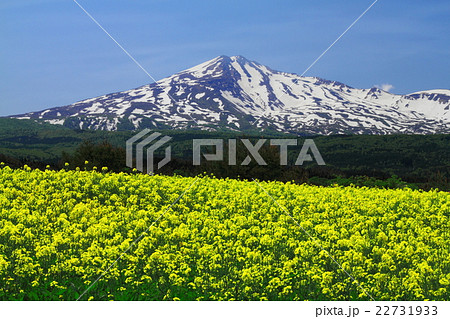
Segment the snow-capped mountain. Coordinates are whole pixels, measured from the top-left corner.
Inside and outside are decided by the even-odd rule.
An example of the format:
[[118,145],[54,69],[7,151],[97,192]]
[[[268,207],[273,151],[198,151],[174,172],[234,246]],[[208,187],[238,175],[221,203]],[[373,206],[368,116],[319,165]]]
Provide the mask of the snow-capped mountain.
[[417,133],[422,134],[450,132],[450,90],[435,90],[419,92],[407,95],[396,95],[375,88],[367,89],[355,89],[344,84],[313,77],[304,77],[294,74],[276,71],[240,56],[221,56],[152,84],[127,91],[115,93],[81,101],[71,105],[15,116],[15,118],[31,119],[83,129],[114,130],[152,128],[156,129],[171,128],[177,129],[200,128],[209,130],[226,129],[242,131],[250,129],[272,129],[282,132],[302,134],[330,134],[349,133],[364,134]]

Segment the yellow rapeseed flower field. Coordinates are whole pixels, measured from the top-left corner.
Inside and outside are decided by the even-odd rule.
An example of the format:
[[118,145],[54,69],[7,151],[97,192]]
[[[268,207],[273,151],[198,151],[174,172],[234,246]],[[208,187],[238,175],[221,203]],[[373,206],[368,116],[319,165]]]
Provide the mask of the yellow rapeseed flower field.
[[[15,170],[3,166],[0,170],[0,300],[75,300],[153,223],[157,221],[143,237],[84,295],[83,300],[369,300],[363,289],[377,300],[450,300],[450,294],[450,194],[438,191],[392,190],[346,187],[318,187],[276,182],[259,183],[295,220],[288,216],[255,182],[203,177],[172,207],[167,209],[193,182],[192,178],[87,171]],[[318,245],[322,246],[359,284],[355,283]]]

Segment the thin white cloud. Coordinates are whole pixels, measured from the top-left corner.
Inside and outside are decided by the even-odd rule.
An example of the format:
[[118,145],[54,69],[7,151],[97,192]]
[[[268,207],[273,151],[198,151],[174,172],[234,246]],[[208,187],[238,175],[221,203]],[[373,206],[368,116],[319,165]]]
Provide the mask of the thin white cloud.
[[386,84],[376,85],[375,86],[375,87],[387,92],[390,92],[393,88],[394,90],[394,86],[390,84],[384,83]]

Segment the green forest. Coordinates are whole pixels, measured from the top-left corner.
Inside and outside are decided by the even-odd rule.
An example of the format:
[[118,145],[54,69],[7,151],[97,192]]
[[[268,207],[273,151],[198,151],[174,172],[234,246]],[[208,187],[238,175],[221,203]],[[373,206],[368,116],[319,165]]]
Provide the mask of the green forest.
[[[432,135],[350,135],[301,137],[273,132],[260,133],[251,131],[244,133],[228,131],[208,132],[197,130],[182,131],[166,130],[158,132],[173,138],[168,144],[172,149],[172,161],[156,173],[171,175],[193,176],[201,173],[230,178],[291,181],[325,186],[335,184],[395,188],[408,186],[413,188],[450,190],[449,184],[450,170],[450,134]],[[93,169],[107,166],[112,171],[133,171],[125,165],[125,142],[137,132],[127,131],[108,132],[103,131],[75,130],[60,126],[26,120],[0,118],[0,161],[6,165],[18,168],[26,165],[36,168],[44,169],[49,166],[53,169],[66,168],[65,163],[69,163],[69,168]],[[297,138],[300,146],[306,138],[314,140],[326,164],[321,167],[309,161],[300,167],[293,164],[300,148],[290,148],[287,166],[279,166],[279,148],[271,146],[267,143],[260,149],[260,153],[267,162],[267,166],[258,166],[254,160],[248,165],[229,166],[224,162],[203,162],[200,166],[192,166],[192,140],[209,138],[234,139],[248,139],[253,142],[261,138]],[[237,157],[239,162],[248,155],[245,148],[238,143]]]

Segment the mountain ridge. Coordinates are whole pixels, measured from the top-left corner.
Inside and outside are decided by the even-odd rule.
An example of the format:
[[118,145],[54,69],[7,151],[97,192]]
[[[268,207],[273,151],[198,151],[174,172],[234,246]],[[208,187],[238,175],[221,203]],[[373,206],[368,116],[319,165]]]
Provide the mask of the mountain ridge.
[[330,135],[335,134],[421,134],[448,133],[450,129],[450,90],[440,89],[420,91],[405,95],[396,95],[377,88],[358,89],[339,82],[313,77],[302,77],[296,74],[278,71],[240,56],[220,56],[160,80],[134,89],[104,95],[80,101],[73,104],[9,117],[24,119],[32,119],[79,129],[110,130],[135,130],[144,128],[161,129],[171,128],[182,129],[200,128],[206,130],[228,129],[236,131],[245,131],[250,129],[273,130],[285,133]]

